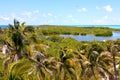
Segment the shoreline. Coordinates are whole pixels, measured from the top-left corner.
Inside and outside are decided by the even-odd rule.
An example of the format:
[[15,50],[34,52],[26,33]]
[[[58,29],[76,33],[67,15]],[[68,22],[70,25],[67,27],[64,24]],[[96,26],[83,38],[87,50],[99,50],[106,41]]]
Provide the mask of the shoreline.
[[[56,26],[63,27],[61,26],[74,27],[104,27],[102,28],[106,27],[114,29],[120,29],[120,25],[25,25],[28,26],[32,26],[36,27],[41,26]],[[9,26],[7,25],[0,25],[0,28],[7,28]]]

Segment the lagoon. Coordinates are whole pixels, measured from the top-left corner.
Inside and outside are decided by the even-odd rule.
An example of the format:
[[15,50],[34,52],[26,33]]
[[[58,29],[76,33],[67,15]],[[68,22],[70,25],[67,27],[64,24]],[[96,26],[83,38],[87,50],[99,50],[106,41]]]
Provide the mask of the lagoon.
[[113,35],[109,37],[96,36],[92,35],[59,35],[65,38],[70,37],[75,39],[79,41],[91,41],[96,40],[100,41],[109,40],[116,40],[120,38],[120,32],[113,32]]

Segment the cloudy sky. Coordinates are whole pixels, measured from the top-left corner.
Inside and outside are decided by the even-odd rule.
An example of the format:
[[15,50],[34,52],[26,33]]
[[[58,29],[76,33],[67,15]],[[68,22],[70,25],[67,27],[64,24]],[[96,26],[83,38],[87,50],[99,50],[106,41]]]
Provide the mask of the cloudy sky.
[[120,23],[120,0],[0,0],[0,25],[8,24],[12,24],[13,23],[13,19],[16,19],[23,22],[24,22],[25,20],[26,24],[33,25],[41,25],[45,24],[56,25],[119,25]]

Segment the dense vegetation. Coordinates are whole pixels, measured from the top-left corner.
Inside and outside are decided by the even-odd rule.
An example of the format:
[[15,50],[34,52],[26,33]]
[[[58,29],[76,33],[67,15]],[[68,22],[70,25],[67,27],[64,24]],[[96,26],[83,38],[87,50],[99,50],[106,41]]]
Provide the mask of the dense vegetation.
[[78,41],[71,38],[65,38],[61,37],[58,35],[53,35],[47,37],[43,35],[60,34],[94,34],[103,29],[102,33],[103,32],[107,30],[108,32],[113,30],[114,29],[104,28],[80,28],[74,27],[76,28],[60,27],[58,27],[60,28],[48,26],[50,27],[40,27],[34,28],[30,26],[25,28],[24,23],[19,23],[18,21],[14,20],[14,25],[9,25],[9,29],[1,29],[0,42],[0,49],[1,47],[1,50],[3,45],[7,45],[9,48],[11,52],[4,55],[1,51],[0,54],[0,80],[100,80],[104,78],[104,79],[115,80],[119,80],[120,78],[120,39],[113,41],[110,40],[102,42],[98,41],[84,42],[78,42]]
[[39,26],[36,28],[40,31],[38,32],[41,32],[45,35],[51,35],[56,34],[54,35],[59,34],[66,34],[81,35],[86,35],[90,34],[88,35],[102,36],[112,36],[112,31],[118,31],[116,29],[112,29],[107,27],[93,27],[95,26],[91,27],[93,26],[89,27],[83,27],[69,26],[54,26],[50,25],[52,26],[48,25],[41,25],[43,26]]

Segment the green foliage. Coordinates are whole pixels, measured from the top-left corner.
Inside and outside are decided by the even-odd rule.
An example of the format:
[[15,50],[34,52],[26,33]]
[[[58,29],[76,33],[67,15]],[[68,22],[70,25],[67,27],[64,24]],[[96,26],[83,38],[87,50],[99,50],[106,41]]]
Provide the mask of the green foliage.
[[[16,50],[18,50],[23,47],[23,31],[24,23],[20,24],[17,20],[14,20],[14,25],[9,25],[9,34],[10,36],[9,37],[11,40],[13,44],[16,48]],[[11,43],[11,45],[12,45],[12,44]],[[18,47],[19,47],[19,48],[18,49]]]
[[86,35],[86,33],[81,33],[81,35]]
[[29,32],[27,33],[31,32],[34,32],[35,31],[33,26],[27,26],[26,28],[25,26],[24,32]]
[[[3,33],[7,33],[7,36],[6,34],[2,34],[1,36],[5,36],[4,38],[2,37],[0,47],[2,47],[4,40],[10,44],[11,45],[12,45],[11,53],[13,53],[17,52],[22,54],[22,58],[16,61],[14,60],[15,54],[8,55],[2,55],[2,53],[0,53],[0,79],[5,80],[99,80],[108,76],[120,76],[120,68],[119,70],[120,64],[119,65],[120,60],[120,56],[119,54],[120,48],[120,41],[119,39],[114,41],[110,40],[104,41],[102,42],[98,41],[84,42],[86,41],[81,42],[69,37],[68,38],[64,38],[58,35],[59,34],[72,34],[77,35],[81,34],[82,35],[93,34],[97,36],[110,36],[113,29],[108,28],[94,27],[89,27],[85,28],[79,27],[57,26],[50,26],[46,25],[46,26],[35,27],[31,26],[27,27],[24,26],[24,23],[20,24],[18,21],[14,21],[14,25],[9,25],[9,29],[3,30]],[[7,56],[8,56],[11,61],[8,65],[8,71],[4,70],[4,66],[2,66],[3,61],[8,59]],[[44,57],[43,56],[39,58],[38,56],[36,60],[35,54],[36,56],[37,52],[40,52]],[[118,72],[119,74],[113,74]],[[117,64],[118,68],[115,67]],[[16,47],[18,49],[13,49]],[[40,59],[45,58],[42,60]],[[111,79],[114,80],[114,78]]]
[[[29,71],[31,67],[32,66],[30,61],[26,59],[22,59],[24,60],[20,60],[11,64],[10,63],[9,72],[8,80],[22,80],[20,79],[25,80],[25,78],[26,78]],[[27,63],[27,64],[26,65],[26,63]]]
[[54,42],[61,42],[63,38],[64,37],[57,36],[59,35],[50,35],[52,36],[48,36],[47,39]]
[[70,38],[67,38],[63,39],[61,43],[60,44],[61,47],[68,47],[68,48],[76,50],[77,47],[78,49],[79,43],[78,41],[74,39],[69,37]]
[[95,41],[91,42],[91,43],[90,47],[91,45],[90,52],[93,51],[97,51],[98,53],[102,53],[100,52],[104,51],[104,47],[101,45],[102,44],[97,41]]
[[38,25],[39,29],[37,29],[45,35],[54,35],[63,34],[67,34],[80,35],[78,34],[83,35],[85,35],[92,34],[96,36],[112,36],[112,31],[117,31],[115,29],[111,29],[107,27],[101,27],[103,26],[99,27],[85,27],[81,26],[83,27],[68,26],[60,26],[46,25],[41,25],[43,26],[39,26]]
[[5,77],[4,76],[3,65],[2,66],[4,59],[2,59],[3,55],[1,55],[3,53],[0,53],[0,79],[1,80]]
[[112,31],[107,31],[103,32],[99,32],[94,35],[96,36],[112,36],[112,34],[113,36]]

